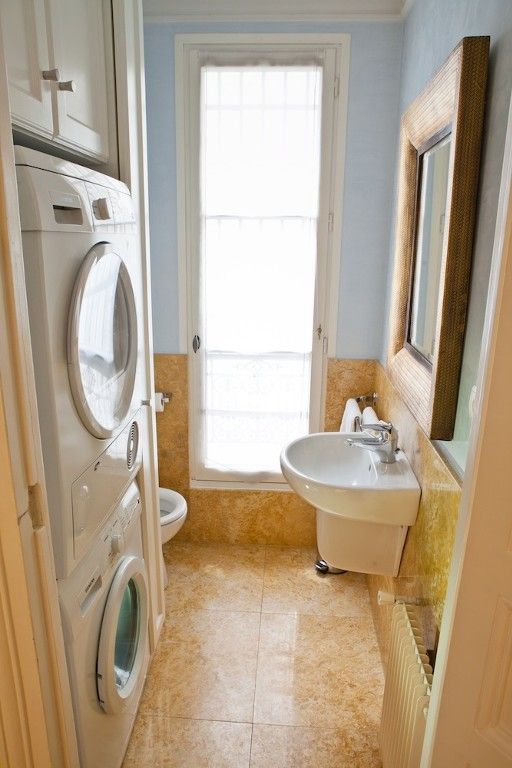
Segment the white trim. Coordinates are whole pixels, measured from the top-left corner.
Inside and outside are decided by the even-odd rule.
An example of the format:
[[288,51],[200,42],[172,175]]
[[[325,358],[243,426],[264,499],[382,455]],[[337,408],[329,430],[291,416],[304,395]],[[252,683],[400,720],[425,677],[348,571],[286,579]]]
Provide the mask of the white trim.
[[[149,232],[146,136],[146,116],[142,5],[142,0],[112,0],[116,73],[116,84],[119,163],[120,179],[128,185],[137,207],[140,230],[143,291],[143,306],[142,317],[145,354],[144,399],[149,403],[153,402],[154,385]],[[144,456],[143,467],[140,479],[140,487],[144,512],[141,519],[144,555],[148,573],[150,652],[156,648],[165,616],[165,603],[161,565],[161,535],[159,519],[157,447],[157,438],[154,408],[149,405],[141,409],[141,442]]]
[[187,127],[184,81],[185,73],[185,46],[229,48],[243,50],[244,44],[283,47],[293,50],[300,48],[336,47],[336,67],[335,76],[339,78],[338,95],[334,102],[331,156],[330,202],[329,209],[333,214],[333,227],[330,233],[327,283],[331,286],[326,308],[328,348],[327,353],[328,358],[335,358],[337,345],[339,293],[341,264],[342,221],[348,104],[350,57],[350,35],[342,33],[266,34],[193,33],[175,35],[175,102],[176,126],[177,195],[178,296],[179,354],[187,354],[189,349],[191,320],[188,310],[190,302],[190,277],[187,273],[189,261],[187,257],[188,248],[185,222],[187,213],[186,164],[185,159],[189,151],[191,127]]
[[60,618],[49,522],[39,428],[23,262],[15,163],[10,119],[6,68],[0,32],[0,213],[3,235],[0,251],[0,497],[2,501],[0,520],[0,658],[0,756],[10,755],[6,765],[21,766],[48,765],[74,767],[79,764],[72,704]]
[[403,17],[404,0],[318,0],[314,3],[304,0],[282,0],[278,3],[268,0],[244,0],[242,11],[238,0],[217,0],[213,9],[210,0],[144,0],[144,23],[228,21],[358,21],[400,21]]
[[[249,49],[260,49],[268,52],[298,54],[321,54],[324,60],[321,168],[321,189],[318,262],[321,267],[317,276],[314,327],[321,325],[324,330],[321,341],[323,351],[316,349],[312,357],[322,365],[315,365],[312,372],[310,429],[317,431],[322,428],[321,420],[324,408],[327,356],[335,357],[336,347],[341,250],[343,185],[349,78],[350,35],[346,34],[184,34],[175,36],[177,181],[178,243],[180,354],[188,354],[195,323],[193,313],[195,290],[195,275],[188,272],[193,261],[195,234],[187,230],[187,221],[196,219],[197,195],[192,194],[188,180],[192,165],[191,148],[199,144],[198,125],[190,123],[191,97],[200,98],[191,85],[193,76],[197,78],[197,51],[238,52],[244,54]],[[199,465],[195,447],[196,440],[190,439],[190,467],[193,478]],[[194,375],[189,376],[189,403],[198,402]],[[199,427],[195,412],[190,408],[190,434],[197,435]],[[332,89],[332,98],[326,98],[326,89]]]
[[329,248],[330,252],[328,259],[329,273],[327,278],[330,289],[327,310],[328,326],[328,344],[327,357],[336,358],[340,287],[342,230],[346,148],[346,138],[348,111],[349,76],[350,68],[350,35],[345,35],[346,39],[341,46],[340,57],[336,72],[338,80],[338,91],[334,104],[333,127],[331,157],[334,161],[331,165],[331,195],[330,210],[333,214]]
[[179,354],[188,354],[189,327],[188,312],[189,301],[188,296],[188,288],[190,281],[187,271],[187,245],[186,228],[184,224],[186,215],[186,177],[185,150],[189,143],[185,126],[186,114],[183,84],[185,75],[184,66],[184,51],[181,44],[176,38],[175,43],[175,118],[176,144],[177,227],[178,269],[178,311],[179,333]]
[[[509,360],[503,353],[508,344],[512,316],[508,302],[512,256],[512,100],[509,109],[489,285],[478,372],[476,411],[470,436],[468,457],[441,630],[421,763],[421,768],[448,764],[444,756],[450,751],[455,758],[452,739],[461,737],[462,728],[477,729],[472,708],[471,723],[452,705],[466,695],[461,681],[467,669],[467,659],[459,654],[461,646],[479,650],[478,657],[471,657],[472,675],[482,675],[486,649],[479,642],[476,649],[473,635],[467,621],[468,614],[475,623],[482,619],[483,598],[486,606],[493,606],[500,589],[498,582],[489,590],[489,580],[475,579],[475,559],[470,560],[475,541],[489,550],[489,542],[482,540],[477,528],[493,526],[493,512],[488,508],[496,503],[489,495],[496,483],[506,486],[507,480],[503,475],[495,456],[508,455],[507,428],[510,422],[508,411],[499,414],[501,433],[493,432],[489,424],[496,424],[496,405],[499,385],[508,380]],[[440,713],[448,708],[453,714],[453,721],[444,719]],[[501,563],[504,553],[497,551],[492,553]],[[467,756],[459,753],[459,764],[466,764]],[[496,573],[489,562],[492,579]],[[485,678],[479,691],[485,690]],[[509,490],[506,501],[512,498]]]
[[294,493],[286,481],[280,482],[254,482],[232,481],[202,480],[190,480],[190,488],[198,489],[232,490],[263,491],[275,491],[289,493]]

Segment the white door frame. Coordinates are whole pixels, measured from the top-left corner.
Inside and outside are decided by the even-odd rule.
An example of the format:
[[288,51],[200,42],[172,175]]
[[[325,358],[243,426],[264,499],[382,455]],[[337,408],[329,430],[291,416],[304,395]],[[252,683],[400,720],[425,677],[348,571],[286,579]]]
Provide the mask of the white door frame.
[[[0,35],[0,355],[0,765],[4,768],[80,768],[53,560],[39,430],[23,265],[21,232],[5,61]],[[149,358],[145,376],[146,398],[144,440],[145,461],[142,489],[145,511],[143,518],[144,554],[150,573],[150,645],[155,648],[163,621],[165,606],[162,586],[158,484],[155,417],[152,405],[153,381],[148,236],[142,4],[140,0],[113,0],[113,19],[115,27],[120,168],[121,178],[128,183],[137,205],[141,224],[144,291],[144,336]]]
[[[315,290],[315,314],[312,327],[321,329],[321,337],[313,342],[318,344],[313,357],[319,361],[312,372],[310,425],[314,432],[323,428],[322,418],[325,400],[327,357],[334,357],[336,353],[338,302],[341,250],[341,230],[350,51],[350,34],[281,34],[184,34],[175,36],[177,181],[178,199],[177,221],[178,226],[179,320],[180,354],[191,353],[192,336],[198,331],[195,327],[194,298],[197,293],[198,255],[199,250],[197,229],[199,192],[193,181],[199,177],[198,159],[193,150],[199,146],[199,125],[194,116],[199,114],[197,78],[198,54],[203,52],[235,54],[258,50],[280,54],[284,52],[297,55],[322,54],[325,60],[324,77],[326,83],[331,82],[333,98],[322,101],[322,123],[320,217],[318,223],[318,268]],[[285,482],[248,483],[232,479],[191,481],[194,486],[211,487],[282,489],[287,487]],[[189,409],[190,427],[190,462],[192,479],[199,464],[195,444],[199,426],[195,410],[193,406]],[[199,402],[194,374],[189,376],[189,399],[192,404]]]
[[143,425],[141,436],[144,459],[140,487],[144,512],[141,519],[144,553],[147,568],[150,610],[149,629],[151,653],[156,649],[165,616],[165,602],[161,560],[162,554],[158,491],[157,435],[153,398],[155,386],[154,376],[149,230],[146,130],[145,73],[144,64],[142,0],[112,0],[112,6],[115,49],[119,167],[119,177],[130,189],[138,216],[140,232],[143,290],[143,315],[141,321],[143,328],[144,347],[147,355],[144,380],[144,406],[141,410]]
[[79,764],[71,699],[57,595],[39,430],[25,286],[17,189],[5,60],[0,34],[0,215],[2,234],[0,241],[0,430],[0,495],[2,512],[0,516],[0,636],[1,669],[0,680],[0,742],[0,757],[12,768],[47,766],[77,768]]
[[487,305],[478,376],[478,408],[471,431],[470,446],[440,639],[423,751],[421,768],[490,768],[489,757],[479,757],[480,748],[487,754],[492,749],[492,767],[510,766],[512,753],[510,698],[508,708],[502,709],[504,695],[510,697],[512,653],[512,606],[510,599],[512,576],[512,490],[510,474],[512,411],[509,405],[512,370],[510,343],[512,336],[512,115],[511,101],[503,166]]

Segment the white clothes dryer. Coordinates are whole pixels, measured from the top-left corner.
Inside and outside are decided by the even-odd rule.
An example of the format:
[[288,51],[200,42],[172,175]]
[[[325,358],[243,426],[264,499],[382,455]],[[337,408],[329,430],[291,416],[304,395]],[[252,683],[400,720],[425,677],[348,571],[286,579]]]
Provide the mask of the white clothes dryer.
[[136,483],[132,483],[119,505],[100,532],[91,551],[78,566],[70,577],[58,583],[80,758],[81,768],[119,768],[127,746],[140,698],[148,666],[149,656],[148,627],[148,592],[140,526],[141,498]]
[[137,450],[138,412],[141,405],[143,370],[140,313],[142,305],[141,260],[135,215],[129,190],[122,182],[61,159],[19,146],[15,149],[27,293],[39,415],[57,578],[65,578],[76,566],[140,466],[140,454]]

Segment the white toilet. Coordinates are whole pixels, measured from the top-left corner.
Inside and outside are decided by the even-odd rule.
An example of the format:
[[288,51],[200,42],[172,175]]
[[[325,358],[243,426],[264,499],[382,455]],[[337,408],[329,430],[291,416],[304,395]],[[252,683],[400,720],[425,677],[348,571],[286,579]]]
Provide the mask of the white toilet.
[[[160,487],[159,492],[160,521],[161,527],[161,538],[162,544],[167,543],[176,535],[183,525],[187,516],[187,503],[183,496],[175,491]],[[164,578],[164,585],[167,586],[168,582],[167,572],[162,556],[162,566]]]
[[187,514],[187,503],[183,496],[175,491],[160,487],[159,492],[161,535],[162,544],[164,544],[173,538],[181,528],[185,521]]

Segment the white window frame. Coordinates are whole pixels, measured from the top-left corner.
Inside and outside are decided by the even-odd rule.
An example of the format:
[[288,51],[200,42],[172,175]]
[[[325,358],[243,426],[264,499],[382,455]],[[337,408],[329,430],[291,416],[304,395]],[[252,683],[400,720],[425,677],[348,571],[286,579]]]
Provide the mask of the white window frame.
[[[192,354],[192,339],[195,332],[194,312],[197,277],[199,270],[199,185],[193,182],[199,178],[199,120],[195,117],[200,114],[199,59],[206,54],[230,56],[252,52],[322,57],[324,61],[323,88],[332,88],[333,98],[322,100],[321,174],[314,328],[321,328],[319,341],[322,345],[322,364],[312,369],[310,431],[320,431],[323,427],[327,364],[327,357],[335,357],[336,351],[341,244],[342,206],[349,75],[350,34],[312,34],[184,34],[175,36],[177,189],[179,310],[179,326],[180,354]],[[194,376],[189,375],[190,465],[191,487],[237,488],[289,490],[286,481],[254,483],[227,476],[225,480],[196,480],[199,464],[196,442],[199,434],[195,406],[197,399]]]

